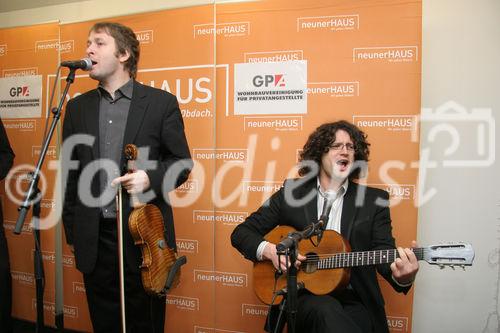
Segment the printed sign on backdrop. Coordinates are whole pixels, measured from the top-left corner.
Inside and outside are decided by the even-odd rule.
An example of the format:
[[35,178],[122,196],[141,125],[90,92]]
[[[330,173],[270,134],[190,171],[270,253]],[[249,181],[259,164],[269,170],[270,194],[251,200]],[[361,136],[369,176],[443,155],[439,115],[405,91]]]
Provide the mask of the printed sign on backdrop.
[[41,116],[42,80],[42,75],[37,75],[35,76],[20,76],[0,78],[0,116],[3,118],[38,118]]
[[235,64],[234,77],[234,115],[277,114],[303,114],[307,113],[307,61],[291,61],[289,62],[261,63],[243,63]]
[[[377,172],[388,160],[397,160],[404,166],[418,159],[418,114],[420,110],[421,34],[421,0],[407,2],[402,0],[294,1],[265,0],[256,2],[197,6],[108,18],[132,27],[141,43],[141,55],[137,80],[148,86],[171,92],[177,97],[193,159],[203,172],[193,173],[188,181],[171,193],[173,197],[196,197],[192,204],[174,206],[177,250],[188,257],[188,264],[182,268],[180,284],[167,299],[166,332],[261,332],[266,318],[268,307],[259,302],[253,291],[252,265],[231,246],[230,232],[282,186],[284,179],[296,174],[296,163],[308,134],[321,124],[341,119],[349,119],[367,133],[373,149],[366,184],[387,190],[390,195],[395,239],[411,237],[416,231],[417,210],[412,204],[416,191],[418,168],[390,169],[390,179]],[[28,99],[38,98],[38,108],[8,109],[9,115],[0,107],[0,114],[16,154],[16,163],[27,163],[39,157],[42,98],[46,112],[48,91],[40,92],[42,84],[35,75],[43,75],[43,86],[48,90],[54,82],[53,70],[59,60],[77,59],[84,54],[88,31],[93,22],[78,22],[66,24],[51,24],[41,33],[41,26],[6,30],[0,41],[1,102],[23,104]],[[13,314],[18,318],[34,321],[36,314],[32,305],[34,278],[30,272],[32,259],[32,229],[26,224],[19,239],[9,243],[16,250],[10,252],[14,295]],[[74,266],[74,256],[63,246],[64,302],[65,326],[73,331],[92,331],[81,273]],[[388,286],[382,284],[390,332],[411,332],[412,312],[412,292],[405,296],[396,295]],[[68,93],[67,100],[96,87],[98,83],[82,71]],[[55,249],[52,241],[46,241],[43,250],[44,264],[48,266],[47,286],[55,286],[53,273]],[[15,225],[16,207],[9,201],[1,188],[3,198],[6,230],[10,236]],[[48,324],[54,325],[53,304],[54,295],[52,290],[47,291],[44,307]],[[50,194],[41,201],[43,212],[52,212],[61,203]],[[12,179],[27,187],[26,173],[15,173]],[[478,131],[487,136],[489,122],[478,120]],[[58,143],[52,142],[49,151],[49,160],[57,158]],[[436,132],[441,128],[442,118],[424,119],[435,123]],[[211,192],[220,191],[221,200],[215,204]],[[165,49],[165,45],[183,45],[174,51]],[[452,162],[465,160],[456,151]],[[485,143],[482,158],[486,160],[489,150]],[[50,230],[45,232],[52,239],[58,237]],[[215,177],[222,174],[225,180],[219,182]],[[454,127],[460,129],[460,122],[456,119]],[[227,165],[236,166],[226,173]],[[52,187],[56,180],[49,178]],[[233,190],[236,200],[231,200]]]

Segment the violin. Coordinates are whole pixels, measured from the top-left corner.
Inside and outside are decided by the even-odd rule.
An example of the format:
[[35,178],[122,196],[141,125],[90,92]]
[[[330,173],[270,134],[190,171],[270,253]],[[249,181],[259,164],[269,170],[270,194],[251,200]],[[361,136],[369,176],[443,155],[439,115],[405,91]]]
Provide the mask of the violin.
[[[178,257],[176,251],[168,246],[164,236],[164,225],[162,213],[158,207],[152,204],[148,204],[140,203],[135,195],[131,195],[133,210],[129,216],[128,227],[134,241],[134,244],[140,247],[142,256],[142,262],[140,266],[142,283],[145,290],[148,294],[162,297],[166,295],[170,290],[178,285],[180,280],[180,266],[184,265],[187,261],[185,256]],[[137,158],[138,150],[136,146],[128,143],[125,147],[125,157],[127,161],[127,168],[129,173],[136,171],[134,162]]]

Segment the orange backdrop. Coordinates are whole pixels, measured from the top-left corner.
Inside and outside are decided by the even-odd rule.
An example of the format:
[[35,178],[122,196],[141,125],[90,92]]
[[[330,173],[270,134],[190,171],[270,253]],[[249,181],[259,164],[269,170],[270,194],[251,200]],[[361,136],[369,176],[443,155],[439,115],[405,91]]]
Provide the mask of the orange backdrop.
[[[414,204],[418,166],[411,161],[418,161],[417,118],[420,108],[421,54],[421,1],[408,2],[399,0],[329,1],[268,0],[258,2],[202,6],[112,18],[132,28],[142,42],[138,81],[175,93],[179,101],[195,166],[188,182],[171,194],[175,217],[178,251],[189,259],[183,268],[181,284],[167,299],[166,332],[261,332],[268,309],[254,295],[252,288],[252,265],[230,246],[229,234],[240,223],[280,186],[284,178],[294,175],[298,154],[309,133],[323,122],[345,119],[352,121],[366,132],[372,145],[369,174],[362,182],[388,190],[391,195],[394,233],[398,243],[407,247],[416,236],[417,209]],[[59,53],[63,61],[84,57],[88,30],[93,21],[61,25],[53,24],[41,26],[0,30],[0,45],[8,45],[8,52],[0,58],[1,71],[17,68],[37,67],[45,85],[52,84]],[[14,280],[14,316],[35,319],[31,258],[32,238],[29,230],[21,236],[11,236],[7,229]],[[244,80],[244,71],[250,75],[273,76],[274,89],[288,89],[298,83],[293,76],[295,70],[303,77],[303,105],[291,102],[290,109],[283,107],[284,103],[255,102],[246,112],[235,99],[235,91],[258,89]],[[81,274],[74,268],[74,260],[68,248],[63,247],[65,327],[85,331],[91,330]],[[39,119],[15,120],[3,119],[17,156],[15,164],[34,163],[29,147],[39,145],[44,117]],[[411,332],[412,293],[406,296],[397,295],[381,280],[391,332]],[[68,94],[72,97],[97,85],[82,71]],[[13,228],[17,206],[2,194],[5,209],[6,229]],[[58,49],[34,53],[33,46],[36,40],[60,39]],[[46,302],[53,302],[50,256],[46,256],[47,285]],[[37,131],[25,132],[15,126],[6,126],[10,122],[35,121]],[[53,233],[49,230],[43,232],[44,249],[50,255]],[[45,315],[49,323],[53,316],[48,305]],[[43,197],[52,198],[53,189]]]

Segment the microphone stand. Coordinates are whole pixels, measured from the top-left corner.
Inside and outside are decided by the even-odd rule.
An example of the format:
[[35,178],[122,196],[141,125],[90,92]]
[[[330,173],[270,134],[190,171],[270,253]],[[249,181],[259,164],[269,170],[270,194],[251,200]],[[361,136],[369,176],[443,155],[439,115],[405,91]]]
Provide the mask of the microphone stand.
[[40,241],[40,230],[39,226],[41,194],[38,185],[42,166],[48,150],[49,144],[51,140],[58,122],[61,116],[62,107],[70,86],[74,81],[76,68],[71,68],[67,78],[65,88],[60,100],[58,107],[51,110],[54,116],[48,133],[43,142],[40,156],[35,169],[32,174],[29,188],[26,194],[25,199],[18,209],[19,213],[13,234],[20,235],[28,211],[31,205],[33,205],[33,210],[32,219],[34,240],[35,244],[34,263],[34,269],[36,288],[36,308],[37,312],[36,321],[36,333],[40,333],[44,332],[43,297],[45,282],[43,263]]
[[[296,329],[296,318],[298,306],[298,289],[297,276],[298,270],[295,264],[297,259],[299,242],[303,239],[308,239],[315,235],[321,236],[326,225],[325,220],[321,218],[316,222],[314,222],[301,231],[290,232],[286,238],[276,245],[277,252],[278,256],[285,255],[289,257],[290,266],[287,271],[287,280],[286,295],[283,299],[284,306],[279,310],[281,311],[286,307],[287,315],[287,327],[289,333],[295,333]],[[303,287],[303,283],[300,283],[300,287]],[[276,325],[280,325],[279,321]]]

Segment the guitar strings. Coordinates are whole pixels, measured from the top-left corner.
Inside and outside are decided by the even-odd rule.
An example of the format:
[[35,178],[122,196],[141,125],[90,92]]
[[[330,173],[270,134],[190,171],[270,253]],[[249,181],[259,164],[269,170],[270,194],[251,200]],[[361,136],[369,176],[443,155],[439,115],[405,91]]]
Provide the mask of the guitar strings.
[[[382,259],[388,260],[385,263],[391,263],[397,258],[399,257],[399,252],[395,249],[390,249],[386,250],[377,250],[373,251],[362,252],[347,252],[316,254],[312,257],[309,257],[301,263],[308,264],[313,264],[317,265],[321,262],[324,262],[328,260],[339,263],[345,262],[354,264],[359,262],[360,259],[363,264],[365,259],[367,259],[367,263],[371,260],[379,261]],[[414,248],[413,250],[417,256],[422,256],[426,252],[430,252],[430,249],[424,248]],[[382,253],[381,251],[388,251],[387,254]],[[388,258],[383,258],[384,255]],[[355,262],[354,259],[358,259]],[[383,261],[378,263],[383,263]],[[371,256],[370,252],[372,252]]]
[[[396,249],[391,249],[387,250],[376,250],[376,252],[369,254],[372,251],[364,252],[347,252],[315,254],[313,257],[308,257],[306,260],[302,261],[308,263],[313,262],[317,262],[321,260],[330,259],[334,260],[340,258],[338,257],[345,256],[340,260],[351,260],[355,258],[368,259],[380,259],[385,255],[389,257],[394,257],[394,259],[400,256]],[[429,252],[429,250],[424,248],[423,249],[417,248],[419,249],[413,249],[416,254],[419,255],[423,252]],[[388,251],[387,254],[383,254],[377,251]]]

